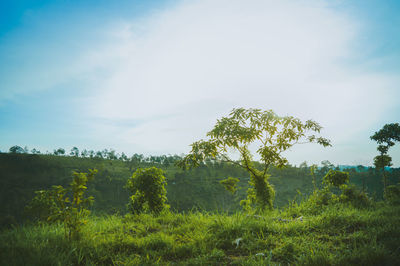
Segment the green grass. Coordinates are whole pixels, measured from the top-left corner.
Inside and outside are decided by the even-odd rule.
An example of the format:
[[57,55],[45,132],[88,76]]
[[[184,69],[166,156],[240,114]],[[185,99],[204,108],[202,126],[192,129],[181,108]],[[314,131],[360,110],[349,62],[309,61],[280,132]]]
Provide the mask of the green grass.
[[242,213],[228,214],[212,214],[201,212],[178,213],[164,212],[158,216],[147,214],[119,216],[115,215],[99,217],[93,216],[85,226],[79,241],[68,241],[64,236],[63,226],[59,224],[24,225],[0,233],[0,265],[272,265],[286,265],[290,264],[303,265],[400,265],[400,207],[379,203],[363,209],[359,209],[340,203],[321,208],[317,211],[309,211],[302,204],[281,210],[277,210],[258,215]]

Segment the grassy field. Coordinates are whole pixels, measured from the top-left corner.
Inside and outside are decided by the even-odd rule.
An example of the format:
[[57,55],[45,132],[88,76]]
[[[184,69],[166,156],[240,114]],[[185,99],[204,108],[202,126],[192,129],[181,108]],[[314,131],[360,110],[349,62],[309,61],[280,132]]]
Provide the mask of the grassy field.
[[[232,213],[240,210],[239,201],[245,198],[248,187],[249,174],[241,169],[228,164],[217,164],[199,167],[188,171],[182,171],[171,163],[168,167],[152,163],[143,162],[132,166],[130,161],[113,160],[94,158],[82,158],[66,156],[0,153],[0,224],[0,228],[22,223],[29,219],[24,211],[24,207],[32,200],[37,190],[49,189],[54,185],[68,186],[71,181],[72,170],[85,172],[96,167],[98,171],[93,182],[88,184],[88,194],[96,199],[90,210],[98,214],[103,213],[111,214],[115,213],[126,214],[126,205],[129,199],[129,193],[125,186],[128,179],[138,167],[149,167],[154,166],[164,169],[167,182],[167,193],[168,203],[172,209],[178,212],[187,211],[195,208],[209,212],[218,211],[228,211]],[[281,208],[285,206],[298,195],[298,190],[307,195],[313,192],[312,179],[309,166],[303,167],[288,166],[283,169],[272,168],[270,181],[277,191],[274,203],[275,208]],[[350,182],[362,189],[364,180],[368,194],[382,200],[383,187],[381,174],[373,169],[365,167],[362,171],[355,171],[355,168],[350,168]],[[230,192],[226,191],[219,181],[228,177],[236,177],[240,179],[238,192],[233,196]],[[400,169],[393,169],[388,174],[389,184],[396,184],[400,175]],[[319,168],[316,177],[318,186],[321,187],[322,178],[329,169]]]
[[[31,222],[27,219],[16,222],[8,222],[0,231],[0,265],[294,265],[400,265],[400,191],[397,185],[392,200],[380,201],[367,196],[358,185],[350,184],[341,192],[337,187],[328,192],[321,182],[322,169],[317,181],[319,186],[313,190],[308,168],[289,167],[280,172],[273,173],[275,177],[271,179],[275,186],[279,203],[274,210],[261,213],[240,211],[238,200],[240,195],[233,197],[219,184],[219,177],[239,174],[235,168],[218,165],[211,167],[201,167],[191,171],[179,172],[172,165],[165,170],[168,181],[167,194],[171,208],[164,210],[159,216],[146,213],[132,215],[122,211],[112,214],[95,210],[116,207],[125,208],[129,195],[124,186],[130,172],[128,162],[50,156],[12,155],[1,155],[0,162],[3,170],[0,177],[1,185],[2,213],[18,216],[24,210],[24,206],[31,198],[34,190],[48,188],[50,184],[68,184],[71,180],[70,173],[72,169],[83,170],[92,165],[100,171],[89,186],[88,195],[95,195],[95,205],[77,239],[68,239],[63,223]],[[225,208],[198,211],[176,210],[174,205],[185,203],[192,207],[197,202],[211,203]],[[353,180],[359,181],[365,178],[369,187],[380,181],[372,171],[353,172]],[[240,183],[242,195],[247,187]],[[226,208],[232,205],[237,205],[237,210]],[[305,194],[297,193],[296,189],[300,189]],[[391,173],[395,178],[398,170]],[[7,220],[6,214],[0,219]],[[281,207],[285,201],[287,207]]]
[[400,207],[387,205],[383,203],[372,203],[369,207],[358,209],[347,204],[339,203],[316,207],[309,199],[299,205],[295,204],[285,209],[272,211],[257,215],[242,213],[230,214],[211,214],[202,212],[176,213],[166,211],[158,216],[147,214],[119,216],[115,215],[99,217],[92,216],[84,227],[79,240],[69,241],[64,236],[64,230],[62,224],[35,224],[15,227],[0,234],[0,265],[271,265],[286,265],[290,264],[307,265],[400,265]]

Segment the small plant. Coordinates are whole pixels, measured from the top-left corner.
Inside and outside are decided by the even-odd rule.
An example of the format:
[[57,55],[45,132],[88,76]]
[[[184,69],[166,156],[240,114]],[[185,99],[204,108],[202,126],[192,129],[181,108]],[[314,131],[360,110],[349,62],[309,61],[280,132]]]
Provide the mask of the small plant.
[[128,181],[126,187],[131,191],[132,195],[130,198],[130,203],[127,205],[132,213],[136,214],[148,211],[157,214],[159,214],[163,209],[168,208],[167,201],[165,185],[166,185],[166,179],[163,170],[155,167],[149,168],[138,168],[132,176]]
[[60,185],[54,187],[50,190],[35,191],[36,195],[25,209],[31,213],[36,213],[36,218],[41,221],[54,222],[60,221],[64,224],[65,236],[70,240],[75,239],[79,239],[81,228],[88,221],[85,219],[91,212],[85,208],[92,204],[94,200],[92,196],[85,198],[84,194],[87,188],[86,186],[87,182],[92,180],[97,172],[97,169],[91,170],[90,168],[89,173],[73,172],[73,179],[68,189]]

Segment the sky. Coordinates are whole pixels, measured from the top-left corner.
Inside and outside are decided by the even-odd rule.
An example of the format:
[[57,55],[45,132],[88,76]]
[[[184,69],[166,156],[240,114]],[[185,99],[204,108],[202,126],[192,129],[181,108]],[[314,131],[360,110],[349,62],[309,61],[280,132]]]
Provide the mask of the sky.
[[[304,120],[313,119],[323,126],[321,135],[331,140],[332,147],[326,148],[313,144],[296,146],[284,154],[291,164],[298,165],[305,161],[310,164],[327,160],[336,165],[371,165],[377,153],[376,144],[368,138],[386,124],[400,122],[400,2],[395,0],[336,0],[332,1],[314,0],[157,0],[151,1],[59,0],[2,0],[0,4],[0,150],[6,152],[13,144],[50,152],[59,147],[69,150],[74,146],[84,149],[101,150],[108,147],[127,154],[140,153],[147,155],[182,154],[189,152],[191,143],[205,138],[218,119],[229,114],[232,109],[240,107],[273,110],[279,115],[291,115]],[[400,142],[389,151],[395,167],[400,167]]]

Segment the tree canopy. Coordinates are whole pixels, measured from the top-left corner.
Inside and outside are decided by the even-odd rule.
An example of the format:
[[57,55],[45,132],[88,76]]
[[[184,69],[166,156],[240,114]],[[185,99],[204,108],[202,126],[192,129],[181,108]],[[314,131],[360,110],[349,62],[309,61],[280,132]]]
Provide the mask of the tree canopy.
[[[207,133],[208,140],[201,140],[193,143],[190,153],[183,158],[177,165],[183,168],[192,167],[196,167],[204,163],[208,160],[217,160],[237,165],[248,171],[251,177],[251,183],[256,189],[248,192],[250,202],[257,203],[262,209],[267,206],[271,209],[274,193],[273,189],[269,184],[267,180],[269,176],[268,171],[269,167],[273,165],[280,167],[285,166],[289,161],[281,154],[297,144],[306,143],[317,143],[325,147],[330,145],[330,140],[316,135],[322,128],[317,122],[310,120],[303,122],[299,119],[292,116],[279,116],[271,110],[263,111],[259,109],[250,109],[238,108],[232,110],[228,117],[223,117],[219,119],[213,129]],[[256,152],[259,156],[262,169],[257,169],[253,164],[253,158],[248,145],[255,144],[259,145]],[[240,157],[239,161],[232,159],[229,153],[233,151],[239,152]]]
[[377,169],[382,169],[384,185],[384,191],[386,191],[387,184],[387,180],[384,169],[388,166],[392,166],[392,158],[387,154],[390,147],[394,146],[396,142],[400,141],[400,127],[399,123],[393,123],[391,124],[385,124],[382,129],[374,133],[370,138],[375,141],[379,144],[377,148],[380,154],[374,158],[374,164]]

